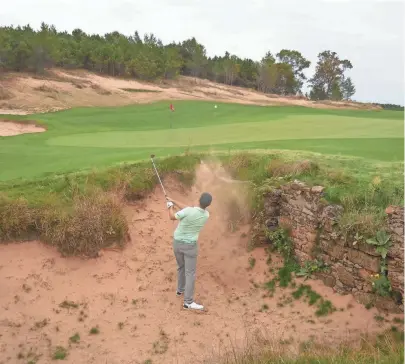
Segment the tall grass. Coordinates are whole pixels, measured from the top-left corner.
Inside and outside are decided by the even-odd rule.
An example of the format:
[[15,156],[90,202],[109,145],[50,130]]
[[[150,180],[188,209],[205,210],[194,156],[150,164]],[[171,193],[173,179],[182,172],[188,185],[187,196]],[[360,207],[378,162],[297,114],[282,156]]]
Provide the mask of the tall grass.
[[[127,221],[123,213],[123,204],[127,201],[139,199],[152,190],[158,180],[149,162],[131,165],[126,165],[101,171],[94,171],[89,174],[74,174],[28,182],[21,182],[8,187],[9,191],[7,196],[4,192],[0,194],[0,242],[6,242],[16,240],[27,240],[39,238],[44,242],[56,247],[65,255],[73,255],[84,254],[88,256],[94,256],[100,249],[115,244],[122,247],[129,238]],[[197,156],[167,158],[157,163],[162,176],[175,172],[178,179],[185,184],[192,184],[194,176],[194,167],[199,160]]]
[[362,337],[357,347],[352,342],[338,347],[334,347],[318,344],[312,341],[302,343],[298,346],[289,340],[275,343],[271,341],[262,339],[250,344],[248,347],[241,351],[233,348],[224,355],[211,360],[207,360],[205,364],[313,364],[402,364],[404,361],[404,355],[403,332],[392,333],[388,332],[375,338]]

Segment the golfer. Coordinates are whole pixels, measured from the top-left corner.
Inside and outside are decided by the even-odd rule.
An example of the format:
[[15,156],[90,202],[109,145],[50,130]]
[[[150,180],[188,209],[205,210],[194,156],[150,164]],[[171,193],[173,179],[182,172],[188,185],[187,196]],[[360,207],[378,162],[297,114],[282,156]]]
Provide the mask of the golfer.
[[[212,203],[212,196],[208,193],[202,193],[199,200],[199,206],[189,207],[173,199],[168,198],[167,206],[169,211],[169,216],[171,220],[179,220],[179,223],[174,232],[174,239],[173,244],[174,254],[177,262],[178,278],[178,283],[176,295],[180,296],[184,294],[184,303],[183,307],[186,309],[199,310],[203,310],[203,306],[194,302],[193,298],[195,285],[196,266],[198,253],[198,247],[197,243],[199,234],[209,217],[209,212],[205,209]],[[174,205],[179,209],[176,213],[174,210]]]

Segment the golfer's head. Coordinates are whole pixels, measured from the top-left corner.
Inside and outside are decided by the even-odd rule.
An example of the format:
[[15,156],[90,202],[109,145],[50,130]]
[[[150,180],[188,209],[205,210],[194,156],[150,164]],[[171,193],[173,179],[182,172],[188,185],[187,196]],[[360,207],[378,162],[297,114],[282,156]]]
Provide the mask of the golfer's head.
[[212,200],[212,196],[208,193],[204,192],[200,197],[199,201],[200,207],[204,209],[208,207],[211,204]]

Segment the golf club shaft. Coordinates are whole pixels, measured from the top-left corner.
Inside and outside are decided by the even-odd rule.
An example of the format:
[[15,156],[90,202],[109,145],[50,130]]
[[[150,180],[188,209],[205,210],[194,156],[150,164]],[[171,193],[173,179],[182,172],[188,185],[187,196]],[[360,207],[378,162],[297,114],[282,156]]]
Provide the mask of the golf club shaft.
[[155,159],[151,158],[152,163],[157,176],[163,191],[166,198],[167,195],[162,182],[157,169],[155,165],[154,160]]

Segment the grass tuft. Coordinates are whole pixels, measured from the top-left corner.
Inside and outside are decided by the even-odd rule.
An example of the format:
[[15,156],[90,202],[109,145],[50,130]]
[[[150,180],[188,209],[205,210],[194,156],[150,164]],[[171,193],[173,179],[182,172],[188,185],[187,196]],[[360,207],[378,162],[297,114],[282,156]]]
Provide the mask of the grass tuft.
[[61,346],[57,346],[52,356],[52,359],[55,360],[63,360],[67,357],[68,353],[67,349]]

